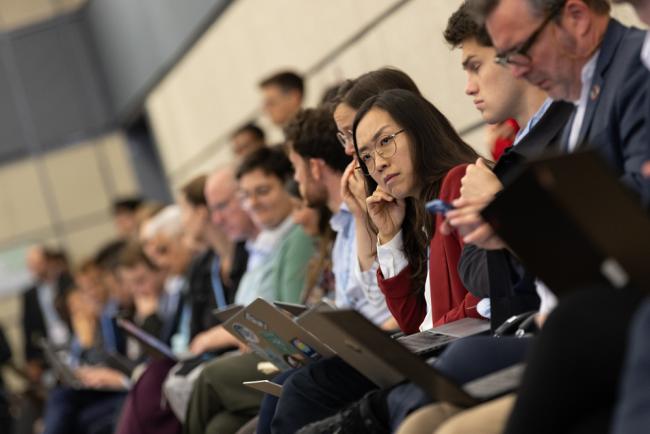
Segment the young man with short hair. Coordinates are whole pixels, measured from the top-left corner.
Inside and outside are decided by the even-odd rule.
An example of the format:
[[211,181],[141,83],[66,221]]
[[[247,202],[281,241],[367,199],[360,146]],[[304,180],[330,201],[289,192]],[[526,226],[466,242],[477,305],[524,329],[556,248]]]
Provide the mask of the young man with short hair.
[[266,146],[265,132],[254,123],[249,123],[237,129],[231,136],[231,142],[233,154],[238,158],[242,158],[251,153],[261,148]]
[[302,105],[304,94],[304,85],[303,78],[295,72],[289,71],[284,71],[272,75],[261,81],[259,86],[262,92],[263,98],[263,109],[275,126],[284,127],[298,112]]

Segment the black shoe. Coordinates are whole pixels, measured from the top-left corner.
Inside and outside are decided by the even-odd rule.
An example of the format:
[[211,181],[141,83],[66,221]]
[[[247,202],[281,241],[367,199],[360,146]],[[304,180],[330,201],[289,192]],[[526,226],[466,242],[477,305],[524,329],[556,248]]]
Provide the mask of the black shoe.
[[378,419],[373,416],[367,401],[364,396],[364,398],[332,416],[305,426],[299,430],[296,434],[359,434],[363,433],[374,434],[387,434],[390,432],[376,420]]

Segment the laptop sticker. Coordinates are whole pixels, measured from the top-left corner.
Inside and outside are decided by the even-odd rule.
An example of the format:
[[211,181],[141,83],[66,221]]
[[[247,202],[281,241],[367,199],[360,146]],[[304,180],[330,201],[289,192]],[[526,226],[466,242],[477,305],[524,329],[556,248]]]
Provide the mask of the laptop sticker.
[[297,352],[293,347],[289,345],[275,333],[270,331],[266,332],[261,332],[261,336],[277,349],[280,353],[285,354],[291,354]]
[[295,338],[291,340],[291,344],[299,351],[303,354],[310,358],[314,360],[321,358],[321,355],[299,339]]
[[259,339],[255,333],[254,333],[249,329],[243,325],[239,323],[234,323],[232,328],[248,342],[251,343],[259,343]]
[[268,326],[267,326],[266,322],[262,321],[255,317],[251,314],[247,312],[245,315],[246,320],[247,320],[259,327],[265,330],[268,330]]

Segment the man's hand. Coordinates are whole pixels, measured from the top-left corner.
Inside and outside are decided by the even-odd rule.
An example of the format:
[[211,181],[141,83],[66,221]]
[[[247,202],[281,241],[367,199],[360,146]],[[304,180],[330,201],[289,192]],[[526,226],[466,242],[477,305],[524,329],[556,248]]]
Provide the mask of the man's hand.
[[191,352],[198,355],[213,350],[233,346],[239,346],[240,342],[229,332],[222,326],[219,325],[196,335],[190,344],[189,349]]
[[475,164],[468,165],[464,176],[461,180],[461,188],[460,190],[462,198],[474,198],[486,196],[492,196],[504,188],[503,186],[492,170],[488,166],[483,158],[478,158]]
[[650,179],[650,161],[647,161],[643,164],[642,169],[642,175],[646,178]]
[[35,383],[40,383],[41,379],[44,369],[42,365],[39,361],[31,360],[26,362],[25,371],[27,376],[30,382]]
[[480,211],[492,200],[493,196],[484,196],[470,199],[462,198],[452,201],[455,209],[447,212],[446,217],[440,228],[441,232],[446,235],[452,234],[453,230],[457,230],[464,243],[469,244],[473,244],[481,248],[488,250],[496,250],[506,248],[505,244],[494,232],[490,225],[483,221],[480,215]]
[[125,383],[126,377],[123,373],[113,369],[104,367],[89,366],[85,366],[77,369],[75,373],[85,386],[96,389],[100,388],[121,389],[125,388]]

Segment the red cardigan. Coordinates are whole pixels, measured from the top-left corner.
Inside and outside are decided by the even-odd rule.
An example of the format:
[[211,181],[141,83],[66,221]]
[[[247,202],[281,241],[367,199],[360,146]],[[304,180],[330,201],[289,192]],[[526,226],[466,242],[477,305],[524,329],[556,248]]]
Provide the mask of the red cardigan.
[[[429,265],[429,276],[432,306],[430,306],[434,325],[440,325],[467,317],[482,318],[475,309],[480,299],[470,294],[464,287],[458,275],[457,269],[463,246],[463,242],[455,231],[447,237],[438,230],[444,218],[438,213],[435,223],[435,232],[430,242]],[[380,268],[377,272],[378,284],[386,299],[388,307],[403,332],[408,334],[417,332],[426,315],[427,306],[423,289],[412,287],[410,266],[408,266],[397,275],[385,280]],[[443,180],[438,198],[450,202],[460,196],[461,178],[465,175],[466,165],[460,165],[451,169]]]

